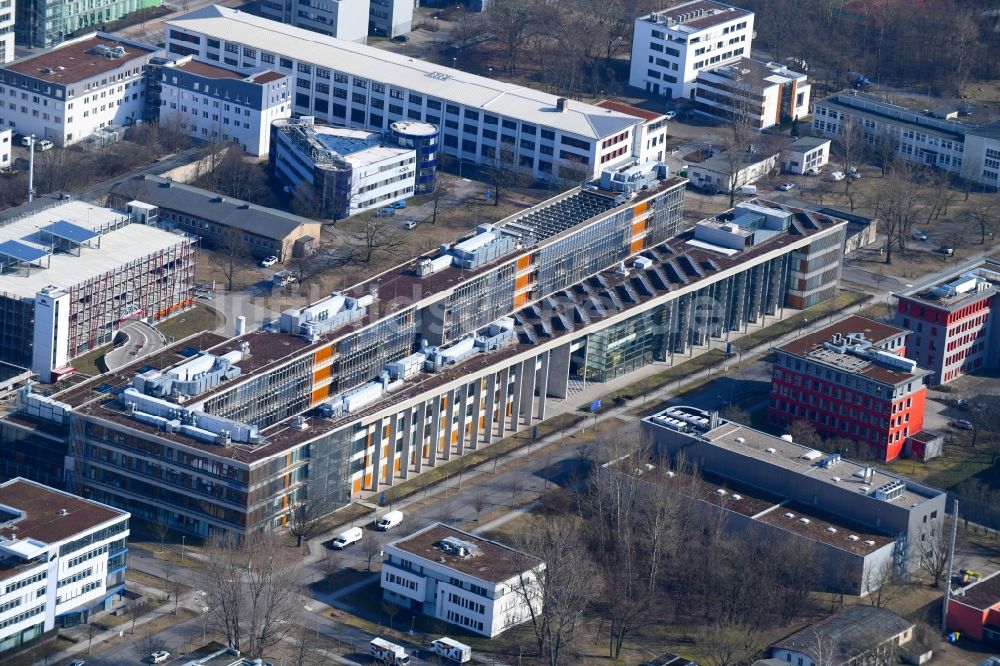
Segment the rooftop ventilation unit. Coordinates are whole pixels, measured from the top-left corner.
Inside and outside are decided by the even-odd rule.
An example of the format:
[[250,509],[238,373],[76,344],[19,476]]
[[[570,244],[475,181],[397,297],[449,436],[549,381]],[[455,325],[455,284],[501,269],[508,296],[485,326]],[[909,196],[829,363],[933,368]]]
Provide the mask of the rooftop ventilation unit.
[[884,484],[878,487],[875,492],[875,497],[880,500],[890,502],[900,497],[905,492],[906,486],[905,482],[898,479]]
[[733,500],[742,500],[743,498],[743,496],[739,494],[735,494],[735,493],[731,496]]
[[783,515],[787,518],[791,519],[795,518],[795,514],[790,512],[787,512]]
[[827,527],[826,530],[828,533],[833,534],[837,533],[838,530],[835,528],[831,526],[832,527]]
[[859,541],[859,537],[855,535],[851,534],[853,535],[848,535],[847,539],[850,541],[855,542]]
[[716,495],[723,496],[727,495],[727,491],[723,489],[717,489],[715,492]]
[[868,546],[873,546],[875,545],[875,541],[873,540],[865,540],[863,543]]
[[811,520],[807,518],[804,517],[799,519],[799,522],[803,524],[807,525],[811,523]]

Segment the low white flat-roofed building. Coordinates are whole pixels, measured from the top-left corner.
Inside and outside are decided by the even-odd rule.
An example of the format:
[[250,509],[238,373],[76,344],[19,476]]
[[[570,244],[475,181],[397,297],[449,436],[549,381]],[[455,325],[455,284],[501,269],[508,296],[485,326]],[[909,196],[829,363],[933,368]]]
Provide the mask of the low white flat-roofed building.
[[540,179],[560,179],[578,182],[599,176],[602,170],[633,161],[633,130],[640,121],[633,116],[395,53],[341,40],[213,4],[167,22],[166,49],[172,55],[194,54],[220,63],[229,60],[243,66],[266,66],[295,77],[293,113],[314,116],[319,122],[385,132],[398,120],[420,120],[442,128],[441,150],[454,158],[479,164],[512,163]]
[[16,478],[0,484],[0,655],[58,626],[69,626],[88,621],[92,614],[108,610],[125,588],[125,577],[129,513],[21,478]]
[[458,626],[477,634],[493,637],[529,619],[530,613],[523,595],[517,591],[521,585],[532,586],[546,565],[541,561],[505,545],[438,523],[385,546],[381,580],[384,600]]
[[274,122],[271,167],[274,174],[294,194],[307,200],[315,213],[328,218],[339,219],[413,197],[416,184],[417,163],[415,150],[384,144],[380,133],[315,124],[311,117]]
[[31,368],[45,382],[67,370],[70,360],[110,341],[122,322],[135,317],[155,322],[191,304],[196,246],[192,238],[132,222],[128,215],[77,201],[67,201],[49,207],[25,206],[25,215],[0,227],[0,360]]
[[782,168],[785,173],[800,175],[804,174],[806,170],[813,168],[821,168],[828,163],[831,143],[831,139],[819,137],[801,137],[793,142],[790,146],[783,151],[782,160]]
[[163,65],[160,71],[160,99],[159,120],[161,125],[180,130],[197,139],[212,142],[225,141],[238,143],[248,155],[263,156],[268,154],[271,122],[291,116],[291,103],[288,76],[267,69],[224,66],[186,56]]
[[102,128],[113,125],[126,126],[143,120],[146,114],[146,66],[159,51],[158,47],[100,32],[64,42],[51,50],[12,63],[0,70],[0,94],[7,100],[28,90],[32,92],[3,110],[1,122],[21,135],[34,134],[37,138],[50,140],[59,145],[75,143]]
[[688,168],[688,178],[693,185],[700,188],[704,188],[710,184],[724,192],[752,184],[774,172],[778,169],[780,152],[766,157],[762,157],[748,154],[746,158],[734,171],[724,151],[702,162],[690,164]]

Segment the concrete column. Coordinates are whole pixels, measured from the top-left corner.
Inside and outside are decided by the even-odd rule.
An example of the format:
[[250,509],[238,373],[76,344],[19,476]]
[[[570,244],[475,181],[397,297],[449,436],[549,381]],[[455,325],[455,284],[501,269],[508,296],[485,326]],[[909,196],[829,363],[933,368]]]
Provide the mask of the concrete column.
[[478,450],[480,432],[479,428],[482,400],[483,386],[483,378],[475,379],[474,386],[474,411],[469,441],[470,450]]
[[510,386],[510,368],[509,366],[502,369],[500,373],[497,420],[497,439],[503,439],[506,429],[506,412],[507,398]]
[[496,373],[491,373],[487,379],[487,392],[485,413],[484,440],[484,444],[489,444],[492,442],[493,428],[493,411],[495,407],[496,400],[497,378]]
[[387,440],[383,444],[388,446],[388,454],[383,462],[386,467],[386,485],[392,486],[395,474],[395,461],[396,457],[395,446],[395,441],[397,434],[397,429],[398,413],[387,418],[383,425],[388,425],[389,432]]
[[427,408],[427,404],[425,400],[416,407],[416,423],[414,427],[415,433],[415,440],[414,445],[416,453],[414,460],[414,473],[419,474],[422,468],[423,458],[424,433]]
[[412,457],[413,447],[412,441],[413,437],[413,417],[414,409],[411,407],[404,411],[403,438],[403,443],[402,458],[400,464],[400,479],[407,479],[409,475],[410,465],[410,461]]
[[549,371],[547,375],[547,383],[546,396],[564,399],[568,396],[568,380],[570,365],[570,342],[567,343],[550,351],[549,356]]
[[370,490],[377,491],[381,482],[382,465],[385,463],[382,459],[382,449],[384,441],[383,434],[383,419],[378,419],[374,425],[374,433],[372,438],[374,451],[372,462],[372,486]]
[[533,401],[538,369],[538,362],[537,357],[533,357],[522,364],[522,370],[523,376],[521,382],[522,389],[521,394],[522,414],[523,422],[526,426],[531,424],[533,413]]
[[541,377],[539,383],[538,392],[537,415],[540,420],[546,419],[546,412],[548,383],[550,368],[550,360],[551,352],[545,352],[542,356],[541,364],[542,368]]
[[466,428],[466,417],[468,397],[468,383],[456,390],[455,394],[461,396],[456,405],[458,419],[457,430],[458,428],[456,454],[459,457],[465,454]]
[[525,374],[525,367],[526,363],[523,362],[513,367],[516,369],[516,376],[510,383],[509,392],[512,399],[511,412],[509,419],[509,428],[512,432],[517,432],[520,415],[521,397],[523,389]]
[[444,449],[441,455],[443,461],[449,460],[451,456],[451,436],[453,429],[453,421],[455,410],[455,391],[450,391],[446,394],[447,400],[447,405],[444,411],[445,422],[443,428]]
[[427,464],[432,468],[436,465],[438,447],[441,435],[441,401],[440,396],[435,396],[433,399],[432,413],[431,440]]

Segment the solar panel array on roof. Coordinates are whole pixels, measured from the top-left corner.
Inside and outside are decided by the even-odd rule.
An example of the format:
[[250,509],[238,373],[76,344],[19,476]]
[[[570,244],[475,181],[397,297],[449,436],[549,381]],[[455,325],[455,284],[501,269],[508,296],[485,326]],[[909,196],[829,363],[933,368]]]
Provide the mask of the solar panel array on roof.
[[504,225],[519,230],[529,230],[539,241],[549,238],[616,207],[621,201],[588,190],[584,190],[551,205],[528,214]]
[[59,220],[48,225],[42,228],[41,231],[54,237],[69,241],[76,244],[81,244],[99,236],[99,233],[73,223],[63,220]]
[[0,255],[11,259],[15,262],[34,262],[46,257],[50,254],[48,250],[42,249],[13,240],[8,240],[0,243]]

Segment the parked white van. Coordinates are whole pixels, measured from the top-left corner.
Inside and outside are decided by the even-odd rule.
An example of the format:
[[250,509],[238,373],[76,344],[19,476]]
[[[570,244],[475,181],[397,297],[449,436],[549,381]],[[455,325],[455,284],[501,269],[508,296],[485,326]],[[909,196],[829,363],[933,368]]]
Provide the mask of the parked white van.
[[394,510],[387,513],[376,522],[376,528],[382,531],[387,531],[400,524],[403,518],[403,512],[396,510]]
[[470,646],[449,638],[445,637],[432,641],[430,645],[431,651],[435,654],[454,661],[461,664],[471,661],[471,650]]
[[757,186],[753,185],[743,185],[738,189],[738,194],[746,196],[757,196]]
[[361,527],[353,527],[337,535],[330,543],[331,548],[340,550],[351,544],[359,542],[363,537],[363,531]]

